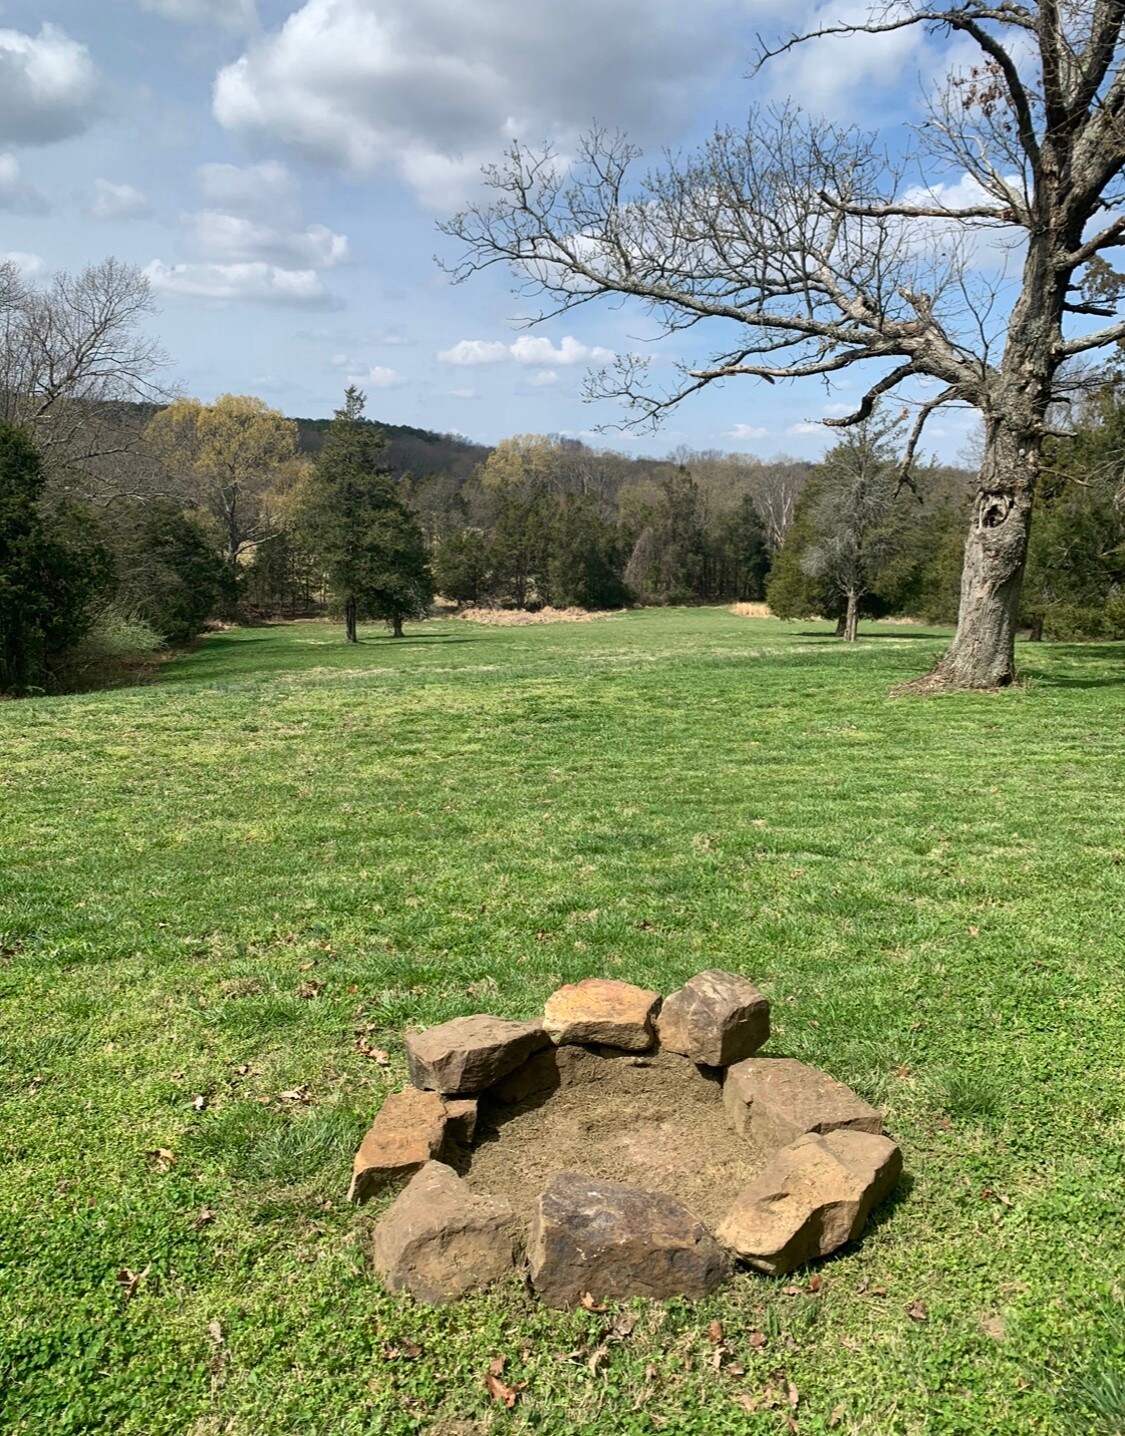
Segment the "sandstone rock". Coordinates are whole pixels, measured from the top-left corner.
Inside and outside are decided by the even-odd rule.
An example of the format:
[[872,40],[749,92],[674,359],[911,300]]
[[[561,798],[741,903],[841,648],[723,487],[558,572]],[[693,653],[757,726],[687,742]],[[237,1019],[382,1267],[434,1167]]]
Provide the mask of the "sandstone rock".
[[474,1099],[446,1099],[444,1105],[447,1119],[446,1138],[463,1147],[471,1146],[475,1133],[478,1114],[478,1102]]
[[475,1015],[455,1019],[406,1038],[411,1080],[416,1087],[436,1090],[444,1094],[477,1094],[521,1064],[530,1053],[548,1044],[550,1040],[540,1022],[515,1022],[484,1015]]
[[593,978],[558,989],[546,1002],[543,1025],[556,1044],[602,1044],[634,1051],[646,1050],[654,1044],[653,1020],[661,1000],[659,994],[618,980]]
[[696,975],[665,1000],[658,1018],[658,1035],[661,1046],[703,1065],[725,1066],[752,1056],[768,1039],[770,1031],[770,1003],[750,982],[736,974],[710,969]]
[[555,1173],[539,1200],[533,1220],[528,1249],[531,1279],[541,1299],[552,1308],[576,1305],[586,1291],[598,1298],[702,1298],[729,1274],[729,1259],[702,1224],[682,1204],[661,1193],[573,1173]]
[[723,1079],[723,1103],[735,1129],[767,1151],[778,1150],[805,1133],[825,1133],[844,1128],[877,1134],[882,1131],[882,1115],[843,1084],[824,1073],[790,1058],[749,1058],[728,1068]]
[[354,1159],[352,1180],[348,1195],[349,1200],[364,1201],[386,1185],[409,1177],[440,1151],[444,1140],[447,1120],[446,1108],[437,1094],[408,1087],[401,1092],[392,1094],[386,1098]]
[[414,1176],[375,1228],[371,1260],[391,1291],[407,1289],[417,1300],[437,1305],[483,1287],[506,1274],[513,1266],[519,1228],[510,1204],[497,1198],[472,1193],[467,1184],[448,1166],[431,1160]]
[[808,1134],[776,1153],[766,1170],[743,1190],[717,1230],[718,1238],[749,1264],[771,1275],[781,1275],[809,1262],[823,1258],[860,1234],[870,1212],[892,1191],[902,1173],[902,1155],[896,1144],[886,1137],[859,1130],[837,1129],[824,1135]]

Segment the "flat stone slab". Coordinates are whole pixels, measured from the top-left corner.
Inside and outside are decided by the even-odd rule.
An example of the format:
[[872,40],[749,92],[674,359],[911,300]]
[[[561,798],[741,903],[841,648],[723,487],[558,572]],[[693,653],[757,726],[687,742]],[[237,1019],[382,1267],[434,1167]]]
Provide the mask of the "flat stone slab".
[[417,1087],[453,1095],[472,1095],[482,1091],[523,1063],[532,1052],[548,1044],[550,1039],[540,1022],[516,1022],[485,1015],[475,1015],[454,1019],[416,1034],[410,1034],[405,1038],[411,1081]]
[[375,1227],[372,1245],[372,1263],[391,1291],[407,1290],[419,1301],[437,1305],[482,1288],[512,1271],[518,1242],[518,1225],[509,1203],[494,1197],[475,1194],[450,1167],[432,1160],[419,1170]]
[[728,1068],[723,1079],[723,1103],[735,1129],[769,1153],[786,1146],[805,1133],[825,1133],[844,1128],[876,1134],[882,1131],[882,1115],[843,1084],[823,1072],[790,1058],[749,1058]]
[[655,1041],[653,1021],[661,1001],[660,994],[619,980],[592,978],[559,989],[548,998],[545,1008],[543,1026],[556,1044],[601,1044],[634,1051],[651,1049]]
[[661,1047],[687,1057],[701,1065],[726,1066],[752,1056],[770,1036],[770,1008],[768,1000],[745,978],[722,970],[710,969],[699,973],[666,999],[659,1013],[658,1034]]
[[686,1207],[662,1193],[574,1173],[555,1173],[539,1200],[532,1223],[528,1252],[531,1280],[540,1298],[551,1307],[564,1308],[576,1305],[587,1291],[597,1299],[704,1297],[730,1274],[730,1258]]
[[888,1138],[865,1131],[841,1128],[822,1135],[809,1133],[776,1153],[768,1167],[741,1194],[717,1230],[718,1239],[753,1267],[774,1276],[827,1256],[860,1235],[871,1211],[891,1193],[902,1172],[902,1157],[898,1146]]
[[388,1095],[354,1158],[352,1179],[347,1199],[362,1202],[387,1186],[409,1177],[440,1152],[445,1138],[448,1113],[439,1094],[407,1087],[403,1091]]

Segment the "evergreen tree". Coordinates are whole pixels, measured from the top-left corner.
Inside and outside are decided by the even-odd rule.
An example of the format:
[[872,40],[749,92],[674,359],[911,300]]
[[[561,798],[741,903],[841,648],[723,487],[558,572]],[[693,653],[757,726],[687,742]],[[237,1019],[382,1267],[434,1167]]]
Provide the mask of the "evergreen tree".
[[64,509],[48,517],[39,507],[45,481],[38,452],[21,430],[0,422],[0,692],[20,693],[43,682],[50,658],[78,642],[92,626],[94,600],[110,583],[110,560],[96,538],[90,519],[78,509]]
[[560,607],[572,606],[588,609],[617,608],[628,601],[628,592],[619,574],[619,559],[615,532],[599,515],[595,500],[569,493],[562,500],[556,512],[549,565],[549,584],[553,602]]
[[380,619],[390,624],[396,637],[402,636],[404,620],[424,617],[435,591],[418,522],[404,503],[395,480],[379,463],[384,438],[376,427],[364,419],[365,396],[353,385],[346,390],[344,407],[337,410],[311,477],[303,522],[311,546],[324,568],[328,587],[344,613],[347,642],[356,642],[359,619]]
[[465,528],[449,535],[436,546],[433,559],[433,571],[438,592],[445,598],[459,604],[476,604],[488,595],[490,587],[488,543],[479,528]]
[[168,500],[131,505],[118,517],[111,539],[117,579],[113,603],[122,611],[145,620],[170,643],[182,643],[198,634],[206,618],[219,606],[229,611],[235,604],[235,576],[198,524]]

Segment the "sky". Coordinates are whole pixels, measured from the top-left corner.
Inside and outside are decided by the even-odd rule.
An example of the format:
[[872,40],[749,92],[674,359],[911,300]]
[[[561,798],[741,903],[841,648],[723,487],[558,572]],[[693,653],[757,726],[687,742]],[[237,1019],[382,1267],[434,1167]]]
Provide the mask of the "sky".
[[[434,258],[456,261],[458,247],[435,227],[480,193],[480,172],[510,141],[553,142],[564,155],[593,123],[625,132],[649,154],[693,147],[718,124],[742,124],[750,106],[791,98],[812,111],[879,129],[893,151],[922,117],[925,86],[956,57],[916,29],[876,39],[818,42],[772,63],[750,80],[759,36],[852,15],[839,0],[400,0],[0,0],[0,256],[13,256],[32,280],[114,255],[146,274],[159,310],[151,325],[171,358],[163,382],[207,402],[224,392],[256,394],[292,416],[329,416],[351,382],[365,389],[370,416],[493,443],[513,433],[558,433],[634,453],[663,454],[677,447],[814,458],[837,438],[817,420],[842,412],[859,391],[812,381],[770,387],[744,377],[710,388],[674,410],[656,436],[616,430],[629,416],[613,402],[583,402],[582,375],[619,352],[645,352],[658,368],[705,357],[684,333],[657,342],[651,319],[628,305],[589,306],[528,330],[525,305],[498,269],[454,286]],[[928,431],[927,450],[954,462],[974,424],[971,416],[944,412]]]

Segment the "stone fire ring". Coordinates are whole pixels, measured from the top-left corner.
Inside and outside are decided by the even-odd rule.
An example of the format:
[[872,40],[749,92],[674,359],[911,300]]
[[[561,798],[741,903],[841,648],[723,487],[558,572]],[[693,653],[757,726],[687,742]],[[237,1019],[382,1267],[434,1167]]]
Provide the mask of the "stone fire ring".
[[[827,1256],[861,1234],[870,1212],[894,1189],[903,1168],[900,1150],[882,1131],[882,1115],[829,1075],[791,1059],[755,1056],[770,1034],[769,1003],[748,980],[732,973],[707,969],[662,1002],[660,995],[617,980],[591,979],[557,990],[548,1001],[541,1021],[516,1022],[484,1015],[458,1018],[406,1038],[412,1085],[387,1097],[355,1157],[350,1197],[357,1202],[403,1182],[402,1191],[374,1228],[371,1259],[389,1287],[431,1304],[449,1301],[506,1276],[525,1252],[530,1281],[545,1304],[563,1309],[586,1299],[703,1297],[731,1275],[737,1261],[774,1276]],[[479,1194],[444,1160],[472,1148],[479,1098],[493,1095],[511,1103],[557,1087],[567,1047],[651,1053],[658,1045],[722,1076],[722,1103],[731,1126],[767,1156],[765,1168],[743,1188],[713,1233],[671,1195],[576,1172],[554,1172],[538,1201],[529,1231],[523,1231],[510,1204],[499,1197]]]

